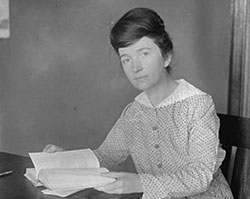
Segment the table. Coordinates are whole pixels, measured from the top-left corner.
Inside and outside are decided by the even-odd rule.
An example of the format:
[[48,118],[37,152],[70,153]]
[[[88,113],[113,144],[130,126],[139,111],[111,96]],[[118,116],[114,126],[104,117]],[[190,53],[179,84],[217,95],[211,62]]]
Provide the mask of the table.
[[[38,188],[33,186],[24,176],[26,168],[34,167],[30,159],[30,158],[18,155],[2,152],[0,152],[0,172],[10,170],[15,171],[10,175],[0,177],[0,199],[61,199],[61,197],[55,196],[45,195],[41,192],[42,188]],[[142,193],[124,194],[120,195],[116,194],[109,194],[98,191],[94,189],[88,189],[81,191],[70,196],[65,198],[70,199],[137,199],[141,197]]]

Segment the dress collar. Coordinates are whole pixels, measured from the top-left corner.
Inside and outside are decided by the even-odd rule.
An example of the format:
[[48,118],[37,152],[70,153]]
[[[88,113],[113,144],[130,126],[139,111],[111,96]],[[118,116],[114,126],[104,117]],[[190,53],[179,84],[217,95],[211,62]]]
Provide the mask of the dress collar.
[[159,104],[155,107],[154,107],[150,101],[150,100],[145,92],[140,93],[134,100],[148,107],[153,108],[157,108],[164,107],[170,104],[172,104],[176,102],[181,101],[187,98],[195,95],[205,93],[203,92],[189,83],[183,79],[176,80],[178,84],[179,84],[171,95],[166,98]]

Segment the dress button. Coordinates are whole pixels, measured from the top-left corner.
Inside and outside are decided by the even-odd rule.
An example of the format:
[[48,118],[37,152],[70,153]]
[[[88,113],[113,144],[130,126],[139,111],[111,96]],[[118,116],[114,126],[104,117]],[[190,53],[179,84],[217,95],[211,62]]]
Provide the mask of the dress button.
[[162,164],[158,164],[157,166],[158,168],[162,168]]
[[157,150],[160,146],[159,144],[155,144],[154,146]]
[[156,125],[151,128],[154,130],[154,131],[158,129],[158,126]]

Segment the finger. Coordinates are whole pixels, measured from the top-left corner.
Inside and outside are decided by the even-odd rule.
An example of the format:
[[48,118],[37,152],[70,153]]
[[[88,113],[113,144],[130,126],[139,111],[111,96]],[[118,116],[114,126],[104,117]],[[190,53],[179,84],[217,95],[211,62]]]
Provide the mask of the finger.
[[64,150],[62,147],[57,147],[57,151],[55,152],[60,152]]
[[44,147],[43,152],[49,152],[51,150],[52,144],[48,144]]
[[99,191],[100,191],[110,194],[123,194],[123,189],[121,188],[119,188],[111,190],[107,190],[97,187],[99,188],[96,187],[95,189]]
[[116,178],[120,178],[122,175],[122,173],[120,172],[105,172],[100,174],[105,177]]
[[63,148],[52,144],[48,144],[43,150],[43,152],[51,153],[63,151]]
[[106,185],[102,186],[95,187],[96,190],[101,191],[108,193],[112,193],[117,191],[116,190],[121,188],[120,184],[121,183],[116,181],[111,183],[110,183]]

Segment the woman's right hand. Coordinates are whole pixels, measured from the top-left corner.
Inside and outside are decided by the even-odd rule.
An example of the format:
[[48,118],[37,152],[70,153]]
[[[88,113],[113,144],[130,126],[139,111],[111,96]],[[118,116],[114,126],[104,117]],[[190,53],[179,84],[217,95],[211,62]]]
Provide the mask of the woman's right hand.
[[43,152],[52,153],[63,151],[63,148],[62,147],[51,144],[49,144],[45,146],[43,150]]

